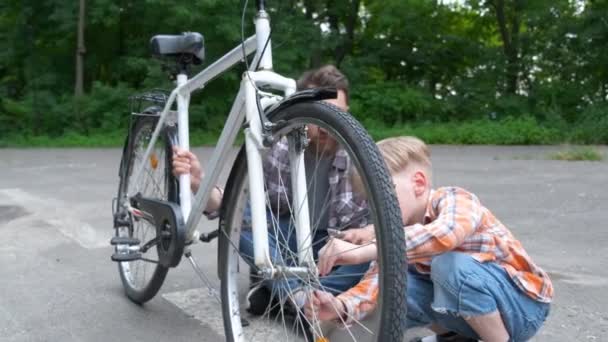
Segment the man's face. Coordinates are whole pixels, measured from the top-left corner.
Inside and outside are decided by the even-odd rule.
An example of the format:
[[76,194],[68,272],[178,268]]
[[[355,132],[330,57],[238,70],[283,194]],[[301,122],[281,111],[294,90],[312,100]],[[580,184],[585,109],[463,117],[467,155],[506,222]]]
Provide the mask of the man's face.
[[323,100],[326,102],[334,105],[339,108],[343,111],[348,111],[349,107],[348,106],[346,95],[344,91],[342,90],[338,90],[337,93],[337,98],[333,99],[329,99]]
[[[307,134],[310,141],[309,144],[312,151],[325,154],[334,154],[338,147],[338,142],[334,139],[323,129],[315,125],[308,125],[308,129]],[[325,99],[324,101],[333,105],[344,111],[348,111],[348,106],[345,92],[342,90],[338,90],[336,99]]]

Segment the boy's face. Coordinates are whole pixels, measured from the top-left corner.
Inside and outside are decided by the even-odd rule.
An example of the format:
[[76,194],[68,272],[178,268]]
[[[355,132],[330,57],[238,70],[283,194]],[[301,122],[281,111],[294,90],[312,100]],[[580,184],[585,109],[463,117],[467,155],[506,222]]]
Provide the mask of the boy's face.
[[403,225],[410,225],[418,223],[422,223],[426,209],[429,183],[428,183],[426,174],[423,170],[417,169],[409,169],[409,168],[400,172],[393,176],[393,180],[403,220]]
[[[315,125],[308,125],[307,135],[310,141],[311,149],[319,149],[319,153],[323,151],[327,154],[333,154],[337,150],[338,144],[325,130]],[[348,106],[345,94],[343,90],[338,90],[336,99],[328,99],[323,101],[332,104],[336,106],[340,109],[344,111],[348,111]]]

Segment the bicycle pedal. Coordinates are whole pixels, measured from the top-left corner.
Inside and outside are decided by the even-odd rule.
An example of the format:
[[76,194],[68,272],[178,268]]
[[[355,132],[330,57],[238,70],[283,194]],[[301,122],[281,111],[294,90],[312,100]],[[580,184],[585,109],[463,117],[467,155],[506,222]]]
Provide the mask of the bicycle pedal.
[[200,235],[199,240],[206,243],[210,242],[214,239],[218,237],[219,233],[219,229],[217,229],[207,234],[204,233]]
[[111,260],[117,262],[128,262],[137,260],[141,259],[142,255],[141,253],[115,253],[111,255]]
[[248,327],[250,324],[250,322],[244,318],[241,317],[241,323],[242,327]]
[[126,227],[130,227],[131,223],[129,219],[127,218],[120,218],[116,217],[114,220],[114,226],[115,228]]
[[116,236],[111,239],[110,244],[113,245],[126,245],[131,246],[140,244],[140,240],[135,238],[123,237],[118,237]]
[[127,213],[115,211],[113,215],[113,218],[114,228],[129,227],[131,226],[131,221],[128,214]]

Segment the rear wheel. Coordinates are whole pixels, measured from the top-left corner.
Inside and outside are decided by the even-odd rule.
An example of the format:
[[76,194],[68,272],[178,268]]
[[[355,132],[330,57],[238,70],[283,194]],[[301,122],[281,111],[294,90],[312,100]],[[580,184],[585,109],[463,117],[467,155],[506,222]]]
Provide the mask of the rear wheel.
[[[321,321],[317,316],[306,317],[301,306],[302,301],[310,300],[313,290],[321,290],[336,295],[356,286],[368,269],[368,265],[338,268],[325,277],[318,276],[312,267],[298,274],[281,273],[273,279],[259,271],[252,261],[248,195],[248,176],[245,149],[242,149],[234,164],[225,193],[220,222],[221,227],[219,253],[223,318],[228,341],[320,341],[324,338],[351,341],[401,341],[406,313],[405,290],[406,273],[405,246],[401,217],[391,180],[376,145],[359,123],[348,114],[322,102],[307,102],[293,105],[273,114],[270,118],[279,127],[274,134],[274,142],[306,141],[314,134],[320,134],[318,145],[310,143],[305,147],[305,165],[288,165],[290,172],[304,166],[307,174],[307,194],[311,231],[306,248],[313,249],[314,261],[318,262],[318,251],[329,239],[326,227],[331,226],[340,229],[357,227],[368,224],[373,224],[376,239],[359,245],[377,244],[378,253],[377,268],[378,292],[374,294],[376,306],[364,320],[354,316],[350,325],[340,316],[336,322],[345,329],[332,329],[332,325]],[[286,167],[283,159],[264,163],[266,178],[266,206],[273,267],[303,266],[298,261],[298,246],[293,242],[298,230],[294,219],[302,205],[293,202],[285,189],[281,187],[287,203],[267,194],[276,191],[277,184],[290,188],[291,179],[269,169]],[[328,179],[328,166],[347,169],[339,176],[349,178],[355,171],[361,181],[356,192],[344,192],[345,196],[352,193],[354,198],[342,198],[337,202],[332,202],[331,185],[338,178]],[[338,215],[338,225],[330,221],[329,213],[336,208],[341,213],[352,212],[343,208],[363,200],[367,209],[349,219]],[[271,187],[268,178],[269,174],[279,175]],[[240,317],[246,317],[251,325],[244,327]],[[245,312],[246,305],[255,305],[248,310],[252,315]],[[333,158],[334,155],[346,156],[346,159]],[[249,268],[251,272],[238,272]],[[265,156],[266,161],[273,158]]]
[[[174,135],[169,127],[165,127],[156,142],[149,157],[145,161],[143,158],[158,120],[156,116],[143,116],[137,118],[133,125],[123,156],[120,173],[121,178],[118,196],[118,213],[126,224],[116,228],[116,236],[134,238],[140,241],[139,247],[142,258],[137,260],[121,262],[118,263],[119,274],[127,297],[134,302],[141,304],[153,298],[161,287],[168,271],[168,267],[158,264],[159,256],[158,249],[162,245],[155,243],[157,231],[155,226],[147,220],[135,217],[126,211],[125,204],[130,200],[127,196],[133,196],[140,192],[143,197],[174,202],[178,201],[177,183],[171,172],[172,146],[171,140]],[[143,163],[144,168],[140,178],[137,182],[134,175]],[[117,246],[116,249],[125,248],[125,246]]]

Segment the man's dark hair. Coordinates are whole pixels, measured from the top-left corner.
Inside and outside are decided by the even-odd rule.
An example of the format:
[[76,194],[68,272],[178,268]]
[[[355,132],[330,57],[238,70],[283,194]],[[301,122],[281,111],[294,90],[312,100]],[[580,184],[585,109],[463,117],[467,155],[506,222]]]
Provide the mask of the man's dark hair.
[[333,65],[326,65],[316,69],[307,71],[297,80],[297,89],[300,90],[316,87],[335,87],[336,89],[344,91],[344,92],[348,101],[349,89],[349,83],[347,77],[342,73]]

